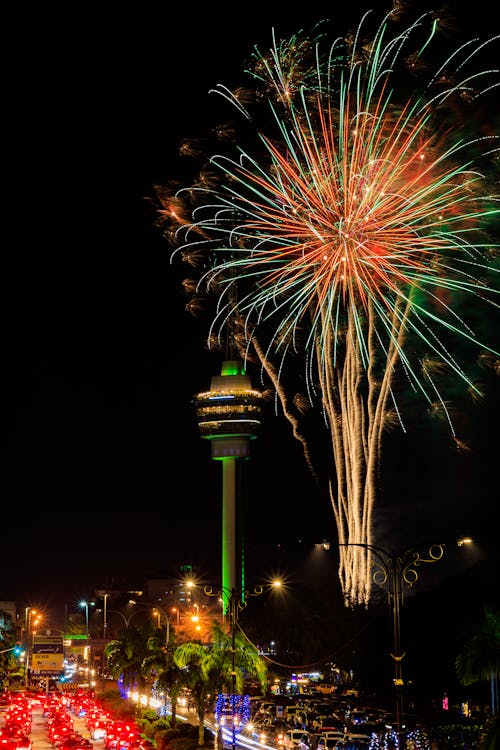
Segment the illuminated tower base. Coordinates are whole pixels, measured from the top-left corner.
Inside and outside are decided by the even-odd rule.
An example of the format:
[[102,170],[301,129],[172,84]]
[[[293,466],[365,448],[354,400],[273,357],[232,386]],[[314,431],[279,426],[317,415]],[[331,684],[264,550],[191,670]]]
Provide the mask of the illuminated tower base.
[[236,511],[237,461],[249,459],[250,453],[250,441],[257,437],[260,428],[262,413],[262,392],[252,389],[250,377],[246,375],[241,361],[229,360],[223,363],[220,375],[212,377],[210,391],[198,394],[195,398],[196,412],[201,437],[211,441],[211,458],[222,462],[222,588],[225,612],[227,612],[230,593],[241,588],[243,574],[242,565],[237,566],[237,515]]

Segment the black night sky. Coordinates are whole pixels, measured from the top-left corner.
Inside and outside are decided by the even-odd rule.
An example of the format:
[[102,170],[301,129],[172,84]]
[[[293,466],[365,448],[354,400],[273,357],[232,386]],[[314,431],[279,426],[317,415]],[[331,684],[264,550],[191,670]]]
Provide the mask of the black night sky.
[[[322,2],[292,12],[282,4],[251,4],[237,20],[234,5],[216,3],[200,10],[166,4],[119,5],[113,10],[94,3],[58,12],[46,5],[10,17],[11,57],[6,73],[8,102],[4,102],[4,158],[7,163],[4,238],[4,360],[6,373],[4,434],[1,598],[17,600],[78,598],[111,579],[141,578],[191,562],[210,568],[219,555],[220,475],[207,443],[200,441],[191,400],[220,369],[221,356],[206,351],[206,320],[185,313],[181,269],[170,263],[170,249],[156,226],[149,202],[153,185],[181,176],[185,167],[179,152],[179,142],[211,126],[211,86],[240,80],[243,61],[254,43],[271,44],[271,27],[293,32],[324,17]],[[414,539],[476,534],[490,553],[496,549],[498,532],[493,521],[497,512],[499,384],[491,377],[488,402],[470,408],[461,416],[463,432],[471,437],[473,452],[457,453],[443,429],[432,430],[423,415],[415,412],[407,434],[391,433],[383,454],[383,486],[376,521],[380,544],[398,547]],[[319,496],[288,426],[270,410],[248,466],[247,535],[252,556],[291,563],[323,539],[335,540],[334,518],[327,502]],[[473,26],[488,27],[489,5],[475,2]],[[357,20],[365,6],[358,6],[352,18]]]

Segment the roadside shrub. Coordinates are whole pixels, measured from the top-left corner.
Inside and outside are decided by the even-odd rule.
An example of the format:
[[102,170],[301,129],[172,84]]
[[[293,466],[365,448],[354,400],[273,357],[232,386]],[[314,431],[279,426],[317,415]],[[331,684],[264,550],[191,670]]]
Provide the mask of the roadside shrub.
[[198,734],[199,730],[197,725],[190,724],[189,722],[182,722],[178,723],[176,729],[178,730],[179,736],[184,737],[193,737],[198,738]]
[[198,746],[198,739],[194,737],[178,737],[172,739],[168,744],[168,750],[195,750]]
[[129,702],[125,702],[122,700],[121,704],[114,707],[113,712],[114,718],[120,720],[131,720],[135,719],[138,713],[136,707],[133,703]]
[[154,723],[148,723],[143,725],[140,729],[141,729],[141,733],[146,739],[150,740],[154,740],[157,731],[156,727]]
[[178,738],[178,734],[176,730],[170,729],[166,729],[155,732],[153,737],[155,746],[156,746],[157,750],[164,750],[170,747],[170,743],[174,740]]
[[158,732],[164,730],[172,730],[170,717],[159,717],[161,718],[156,717],[156,719],[152,725],[155,732]]
[[179,730],[171,728],[156,731],[154,735],[156,743],[158,744],[161,742],[165,744],[169,744],[172,740],[181,736]]
[[142,710],[140,716],[136,721],[138,724],[145,726],[148,724],[153,723],[158,721],[158,716],[157,712],[153,709],[148,708]]

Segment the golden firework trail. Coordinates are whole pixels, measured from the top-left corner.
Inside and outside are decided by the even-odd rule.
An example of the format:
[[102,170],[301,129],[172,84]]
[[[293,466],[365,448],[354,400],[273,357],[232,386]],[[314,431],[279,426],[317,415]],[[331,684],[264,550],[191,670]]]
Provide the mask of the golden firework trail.
[[[479,390],[467,369],[467,354],[472,345],[498,361],[498,353],[479,336],[466,314],[470,300],[484,304],[487,315],[498,315],[498,286],[491,280],[499,271],[494,255],[499,243],[489,233],[499,214],[498,184],[490,176],[498,166],[498,134],[485,127],[469,138],[466,111],[476,112],[498,86],[498,69],[476,66],[496,39],[467,41],[449,52],[423,85],[412,77],[424,69],[423,55],[441,51],[438,20],[425,13],[409,26],[395,31],[391,12],[370,32],[370,13],[363,16],[355,34],[329,42],[322,23],[311,33],[279,41],[273,31],[273,47],[262,55],[255,47],[250,75],[255,89],[254,97],[219,86],[214,90],[232,103],[246,124],[248,145],[240,146],[226,128],[228,151],[210,156],[211,175],[219,174],[215,184],[198,184],[172,193],[160,191],[160,221],[174,228],[177,245],[172,257],[198,258],[203,270],[195,294],[215,294],[217,300],[208,340],[221,340],[228,325],[238,329],[237,344],[245,357],[257,357],[274,386],[277,398],[303,446],[307,463],[316,474],[315,452],[301,427],[302,413],[285,387],[287,373],[301,363],[309,405],[320,412],[330,439],[321,441],[321,452],[330,444],[327,484],[338,533],[340,556],[339,576],[347,605],[367,605],[371,594],[371,543],[384,429],[396,420],[405,429],[396,393],[402,376],[430,407],[443,413],[457,442],[448,405],[441,393],[439,372],[446,369],[476,394]],[[465,356],[457,341],[466,343]],[[183,200],[191,208],[180,211]]]

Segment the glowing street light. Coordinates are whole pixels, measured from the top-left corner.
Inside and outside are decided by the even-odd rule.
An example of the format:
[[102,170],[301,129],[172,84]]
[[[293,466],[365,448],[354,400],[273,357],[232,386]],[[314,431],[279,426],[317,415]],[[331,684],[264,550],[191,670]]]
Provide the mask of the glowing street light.
[[[162,608],[154,604],[153,615],[157,616],[158,620],[158,629],[161,630],[161,616],[165,617],[166,625],[166,631],[165,644],[168,649],[170,641],[170,630],[171,618]],[[177,613],[177,624],[179,621],[179,614],[177,608],[173,608]]]
[[172,607],[171,610],[172,614],[175,614],[176,616],[176,623],[178,627],[180,624],[180,611],[178,607]]
[[231,713],[232,725],[231,746],[232,750],[236,750],[236,726],[237,722],[236,711],[236,632],[239,612],[246,608],[248,597],[261,596],[264,592],[265,588],[271,588],[276,589],[282,587],[282,581],[276,579],[266,586],[262,585],[258,585],[251,589],[246,589],[238,590],[234,588],[227,590],[223,587],[219,587],[216,591],[212,586],[204,586],[203,589],[205,594],[209,596],[217,596],[222,603],[223,607],[223,616],[229,615],[229,625],[231,641]]
[[[33,633],[33,628],[37,626],[43,617],[43,615],[29,605],[25,609],[25,686],[28,686],[29,682],[30,667],[31,647],[31,641]],[[35,615],[35,621],[32,620]]]
[[86,601],[80,601],[80,607],[85,609],[85,616],[86,636],[85,659],[87,667],[88,682],[90,688],[90,654],[89,631],[89,603]]
[[104,642],[106,641],[107,633],[107,625],[108,627],[107,618],[107,598],[111,595],[108,593],[104,593],[103,598],[103,638]]

